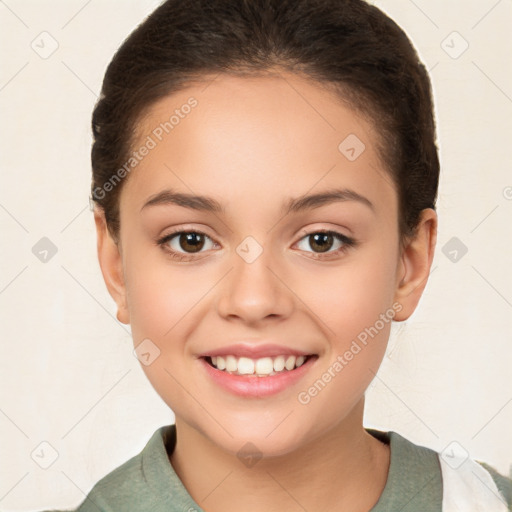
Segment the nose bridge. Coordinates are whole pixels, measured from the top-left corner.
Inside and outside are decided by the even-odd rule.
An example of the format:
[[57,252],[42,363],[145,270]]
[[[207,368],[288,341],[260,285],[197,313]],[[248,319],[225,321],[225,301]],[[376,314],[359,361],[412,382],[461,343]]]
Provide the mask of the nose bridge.
[[222,291],[218,304],[219,314],[225,317],[234,315],[244,320],[254,322],[270,316],[285,316],[290,313],[292,305],[291,294],[278,277],[280,265],[272,250],[263,246],[253,236],[248,236],[236,247],[232,256],[233,268]]

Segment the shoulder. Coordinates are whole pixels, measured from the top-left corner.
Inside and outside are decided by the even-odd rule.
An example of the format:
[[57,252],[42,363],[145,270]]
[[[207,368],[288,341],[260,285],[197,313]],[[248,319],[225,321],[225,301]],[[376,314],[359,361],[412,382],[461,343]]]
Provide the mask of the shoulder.
[[397,510],[419,510],[431,512],[438,512],[442,510],[461,510],[470,511],[475,510],[512,511],[512,480],[502,475],[489,465],[475,461],[465,453],[459,456],[450,451],[440,453],[433,449],[414,443],[396,432],[384,432],[372,429],[367,429],[369,433],[381,441],[390,445],[391,455],[387,482],[379,501],[371,512],[385,512]]
[[[437,471],[442,483],[441,487],[443,508],[451,511],[452,507],[459,507],[464,504],[471,511],[478,503],[483,509],[502,510],[512,510],[512,480],[504,476],[491,466],[483,462],[477,461],[469,457],[467,453],[459,454],[454,454],[452,449],[439,452],[429,448],[415,444],[394,432],[390,432],[391,436],[397,449],[403,455],[405,460],[411,461],[411,455],[418,459],[418,467],[421,463],[420,459],[436,461]],[[411,466],[407,471],[411,472]]]
[[383,432],[372,429],[367,429],[371,435],[390,446],[390,464],[386,484],[379,500],[372,512],[387,512],[401,510],[405,512],[410,512],[420,510],[424,512],[439,512],[442,508],[442,479],[437,454],[433,449],[413,443],[395,431]]
[[109,473],[96,483],[77,510],[77,512],[124,510],[125,503],[131,495],[136,495],[137,499],[144,500],[147,486],[144,485],[144,477],[142,469],[142,453],[139,453]]
[[[75,512],[131,512],[135,511],[139,512],[169,510],[172,473],[165,448],[165,437],[174,426],[166,426],[156,430],[142,451],[109,473],[96,483]],[[167,479],[167,488],[162,492],[161,484]]]

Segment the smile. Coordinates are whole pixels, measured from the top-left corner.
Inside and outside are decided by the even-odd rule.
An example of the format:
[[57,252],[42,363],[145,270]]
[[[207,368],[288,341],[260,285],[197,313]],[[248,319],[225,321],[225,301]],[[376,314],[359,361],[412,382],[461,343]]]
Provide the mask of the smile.
[[247,398],[260,398],[268,397],[293,389],[298,386],[300,381],[305,378],[318,359],[318,355],[314,354],[306,355],[298,355],[286,354],[253,358],[244,355],[239,357],[229,354],[218,355],[218,351],[216,355],[202,355],[198,360],[209,381],[216,386],[232,394]]
[[212,356],[206,358],[207,362],[216,369],[234,375],[265,377],[272,376],[291,371],[303,365],[311,356],[280,355],[275,357],[265,357],[256,359],[252,359],[247,357],[236,357],[233,355],[225,356]]

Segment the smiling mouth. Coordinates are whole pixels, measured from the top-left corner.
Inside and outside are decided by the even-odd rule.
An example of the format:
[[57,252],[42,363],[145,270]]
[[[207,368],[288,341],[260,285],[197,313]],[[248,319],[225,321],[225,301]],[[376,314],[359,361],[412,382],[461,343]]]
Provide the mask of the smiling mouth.
[[218,356],[207,356],[204,358],[209,365],[218,370],[226,373],[239,376],[256,377],[265,377],[283,374],[294,370],[300,367],[312,358],[317,358],[317,355],[312,354],[306,356],[284,355],[273,357],[266,357],[255,359],[244,357],[235,357],[234,355]]

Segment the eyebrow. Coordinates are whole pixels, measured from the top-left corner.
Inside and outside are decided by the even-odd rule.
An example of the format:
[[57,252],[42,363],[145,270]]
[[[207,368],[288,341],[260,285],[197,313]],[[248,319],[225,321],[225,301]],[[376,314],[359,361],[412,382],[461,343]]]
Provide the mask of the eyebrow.
[[[336,202],[354,201],[364,205],[375,211],[374,205],[369,199],[354,191],[349,189],[330,189],[319,193],[289,199],[283,204],[282,211],[284,215],[297,212],[316,208]],[[221,213],[225,211],[224,207],[216,200],[210,197],[184,193],[175,192],[169,189],[167,189],[149,197],[149,198],[142,207],[141,211],[147,207],[159,205],[176,205],[194,210],[215,213]]]

